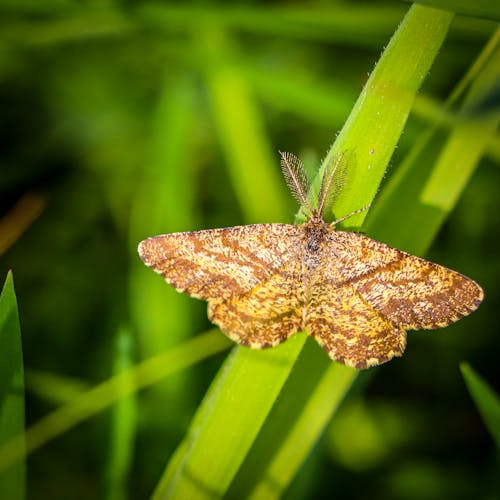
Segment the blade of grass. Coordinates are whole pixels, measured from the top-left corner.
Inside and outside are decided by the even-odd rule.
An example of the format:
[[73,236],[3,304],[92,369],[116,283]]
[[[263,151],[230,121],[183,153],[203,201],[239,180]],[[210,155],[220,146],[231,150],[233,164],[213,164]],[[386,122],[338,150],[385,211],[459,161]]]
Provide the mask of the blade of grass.
[[88,383],[84,380],[71,378],[48,372],[35,370],[25,370],[25,377],[26,391],[29,393],[57,406],[68,402],[78,397],[90,387]]
[[152,498],[218,498],[223,495],[255,437],[288,376],[306,337],[299,334],[272,350],[259,352],[239,347],[234,349],[226,361],[197,411],[187,435],[164,473],[169,479],[162,479]]
[[[299,363],[296,369],[302,375],[294,380],[303,379],[308,381],[309,391],[299,391],[297,385],[292,383],[286,385],[275,408],[275,421],[267,423],[271,435],[277,433],[279,429],[290,428],[290,431],[278,445],[272,456],[259,456],[258,460],[249,458],[249,470],[245,477],[243,469],[240,480],[242,484],[235,484],[231,491],[234,496],[248,490],[250,484],[254,487],[250,497],[268,499],[280,497],[322,433],[330,417],[335,411],[344,393],[338,391],[338,387],[349,387],[357,373],[353,370],[347,369],[340,375],[335,364],[329,364],[323,374],[312,374]],[[442,41],[451,17],[443,13],[441,26],[435,28],[439,32],[438,39]],[[281,406],[293,397],[296,403],[292,410],[280,411]],[[416,34],[424,23],[419,22],[406,27]],[[386,74],[382,74],[383,79],[389,79],[390,66],[385,66]],[[399,72],[401,67],[397,64],[391,71]],[[377,237],[377,227],[373,227],[371,233]],[[392,40],[384,56],[392,49]],[[371,78],[378,77],[376,68]],[[320,364],[323,360],[316,358],[315,363]],[[319,418],[312,418],[309,414],[317,414]],[[259,463],[257,471],[252,464]],[[260,436],[255,445],[258,450]],[[393,147],[390,141],[385,147]],[[429,54],[431,59],[436,54],[435,50],[433,55]],[[301,408],[308,408],[305,413]],[[389,139],[392,131],[388,131]],[[268,464],[267,469],[262,464]],[[432,11],[426,14],[433,15]],[[391,112],[390,106],[387,113]],[[399,221],[404,225],[404,220]],[[404,116],[405,110],[401,110]]]
[[[384,172],[398,141],[412,107],[415,95],[427,73],[444,39],[453,16],[446,12],[417,6],[413,6],[394,35],[364,88],[339,136],[323,161],[320,173],[342,151],[346,151],[354,165],[350,181],[345,187],[343,196],[339,196],[332,207],[337,216],[347,214],[371,203],[375,195]],[[352,225],[360,225],[367,213],[361,213],[349,220]],[[350,183],[356,186],[356,196],[350,194]]]
[[102,38],[129,35],[135,28],[134,23],[128,20],[116,9],[108,9],[104,8],[92,9],[80,7],[78,10],[70,9],[67,16],[55,15],[42,20],[37,19],[28,21],[22,20],[4,24],[3,34],[10,43],[32,46],[39,46],[69,43],[79,40],[93,38],[98,39]]
[[[138,187],[136,191],[130,224],[129,235],[131,251],[131,266],[129,279],[130,305],[141,358],[148,357],[177,344],[192,335],[195,328],[193,312],[198,305],[168,286],[163,280],[146,268],[137,255],[137,243],[146,237],[173,232],[190,230],[196,227],[195,207],[196,203],[193,182],[194,159],[196,154],[197,94],[195,82],[190,74],[167,72],[151,124],[152,131],[151,160],[140,166]],[[156,408],[164,408],[167,404],[171,408],[167,415],[161,416],[161,425],[167,425],[173,429],[180,426],[189,416],[194,403],[190,398],[192,393],[188,389],[192,382],[192,373],[182,372],[157,386],[146,402],[148,406],[144,413],[152,419],[159,413]]]
[[468,363],[461,363],[460,369],[470,394],[481,416],[484,423],[495,442],[497,447],[500,448],[500,398],[486,381],[473,370]]
[[[269,105],[289,113],[295,113],[299,117],[318,125],[329,126],[333,123],[342,123],[349,114],[351,103],[355,101],[355,90],[336,80],[324,81],[317,79],[313,81],[307,78],[301,78],[294,68],[279,71],[263,73],[261,67],[251,67],[244,73],[258,93],[259,97]],[[420,93],[416,95],[412,111],[412,116],[419,119],[426,124],[438,124],[441,128],[452,129],[458,121],[463,119],[460,115],[445,108],[439,100],[428,95]],[[489,142],[487,151],[493,158],[499,158],[500,140],[499,136],[493,136]],[[408,128],[398,143],[400,147],[404,138],[407,144],[415,136],[408,137],[409,133]]]
[[496,21],[500,21],[500,3],[489,0],[476,0],[472,2],[469,0],[416,0],[417,3],[431,7],[448,10],[457,13],[466,15],[479,17]]
[[[16,297],[14,289],[12,272],[9,272],[0,296],[0,448],[15,436],[19,436],[19,449],[23,452],[25,447],[24,434],[25,417],[24,412],[24,375],[22,349],[20,329]],[[25,499],[25,460],[20,461],[3,470],[0,469],[0,491],[2,497],[17,500]]]
[[303,351],[297,364],[263,430],[242,467],[240,477],[236,477],[227,497],[236,498],[248,491],[248,498],[255,499],[277,498],[281,496],[318,438],[318,429],[323,429],[328,423],[354,381],[356,372],[354,369],[332,362],[312,343],[308,343]]
[[192,229],[195,225],[192,178],[188,173],[192,167],[192,131],[195,124],[195,113],[196,107],[194,82],[188,76],[178,75],[178,78],[166,81],[156,111],[152,126],[153,131],[152,158],[148,168],[141,166],[139,183],[132,211],[129,236],[130,240],[132,267],[130,281],[130,302],[141,353],[145,356],[150,356],[188,337],[192,333],[191,316],[191,303],[184,297],[165,285],[164,281],[148,271],[138,257],[136,248],[139,241],[147,237],[165,233]]
[[[299,353],[301,344],[297,348],[296,336],[272,351],[257,353],[238,348],[225,364],[198,410],[187,436],[174,456],[155,493],[154,498],[218,498],[224,494],[258,433]],[[414,96],[434,59],[447,31],[453,15],[431,9],[414,7],[410,11],[387,48],[360,96],[354,110],[334,146],[328,154],[323,166],[340,151],[352,152],[347,175],[359,198],[340,198],[336,205],[339,215],[368,204],[375,193],[410,110]],[[267,147],[245,137],[246,141],[235,139],[241,148]],[[237,113],[226,104],[226,113],[233,111],[231,124],[240,119],[241,110]],[[282,351],[292,342],[294,351],[288,350],[286,358],[282,357]],[[280,378],[276,379],[278,355],[281,359]],[[250,182],[246,187],[245,195],[256,183]],[[356,371],[351,371],[353,379]]]
[[[448,139],[440,133],[437,126],[426,131],[397,171],[391,178],[375,204],[366,223],[367,231],[377,226],[379,238],[383,241],[414,253],[423,253],[429,246],[439,228],[456,201],[457,197],[477,165],[479,160],[496,132],[498,117],[489,116],[481,118],[458,123]],[[465,82],[470,83],[469,73],[475,77],[462,107],[464,116],[495,86],[500,68],[500,30],[496,31],[467,76],[460,82],[448,101],[450,105],[466,88]],[[404,213],[405,225],[400,224]],[[438,169],[434,171],[435,162],[439,164]],[[447,193],[445,199],[441,193]]]
[[[292,429],[275,454],[269,461],[269,465],[257,483],[250,498],[266,499],[279,498],[289,483],[294,474],[306,458],[312,447],[323,431],[329,419],[310,418],[308,412],[299,411],[294,416],[292,412],[287,412],[287,422],[294,418]],[[297,402],[297,408],[307,408],[311,405],[315,405],[310,413],[318,415],[331,415],[338,406],[337,398],[330,396],[336,394],[338,382],[334,376],[335,364],[325,371],[324,375],[320,378],[314,375],[309,377],[311,396],[303,399],[298,395],[301,403]],[[443,191],[452,193],[446,204],[449,213],[458,196],[465,186],[460,176],[441,176]],[[436,226],[427,224],[421,213],[421,218],[415,220],[423,230],[415,233],[415,238],[424,238],[426,229],[430,235],[423,240],[428,246],[436,233]],[[371,224],[369,234],[377,238],[377,232],[383,230],[383,221],[378,219],[378,224]],[[323,399],[316,397],[315,388],[320,387],[316,384],[320,384],[325,395]],[[416,242],[414,246],[418,248],[422,255],[427,249],[424,244]],[[285,387],[278,406],[287,396],[287,387]],[[286,423],[282,421],[273,423],[274,427],[283,427]],[[443,164],[438,162],[433,169],[443,169]],[[451,172],[454,168],[454,162],[450,162],[448,168]],[[266,462],[264,458],[260,456],[260,468]],[[252,476],[254,483],[257,476],[253,469]],[[401,227],[404,227],[404,220],[400,219]],[[295,387],[288,390],[296,393]],[[394,244],[398,246],[396,234]],[[394,202],[392,198],[385,203]],[[440,188],[436,182],[435,188]],[[298,434],[302,439],[296,438]],[[445,219],[440,219],[441,224]]]
[[[137,404],[134,387],[125,387],[132,384],[130,379],[121,380],[125,386],[119,391],[131,395],[120,399],[113,408],[111,414],[111,423],[109,453],[105,482],[106,493],[105,498],[109,500],[126,500],[128,496],[127,478],[129,478],[135,441],[137,414]],[[113,371],[114,376],[132,369],[132,347],[133,343],[132,332],[127,328],[121,328],[118,332],[116,341],[115,356]]]
[[4,470],[13,463],[36,450],[53,439],[112,405],[116,402],[144,388],[155,384],[164,378],[228,348],[232,343],[215,328],[209,331],[140,363],[132,369],[117,375],[94,387],[88,391],[79,395],[77,399],[59,408],[30,427],[26,432],[26,438],[22,435],[17,435],[5,443],[0,449],[0,471]]
[[275,498],[280,498],[288,486],[335,412],[338,408],[355,379],[354,369],[340,364],[332,364],[314,386],[309,398],[305,402],[299,416],[289,430],[287,437],[266,469],[265,474],[257,484],[249,496],[250,500],[259,500]]
[[264,123],[250,90],[243,76],[232,61],[233,48],[220,30],[205,29],[201,38],[203,46],[201,57],[204,62],[206,81],[209,92],[210,104],[221,146],[226,159],[226,163],[235,191],[242,206],[243,213],[249,221],[256,222],[286,220],[288,200],[277,166],[277,154],[273,153],[267,138]]
[[435,167],[427,180],[421,195],[421,200],[424,205],[436,207],[446,213],[454,206],[459,196],[489,144],[496,134],[500,120],[500,116],[497,112],[487,116],[473,115],[477,105],[496,93],[498,88],[498,76],[500,72],[500,47],[498,45],[480,74],[473,83],[463,105],[463,110],[466,120],[456,126],[448,139]]

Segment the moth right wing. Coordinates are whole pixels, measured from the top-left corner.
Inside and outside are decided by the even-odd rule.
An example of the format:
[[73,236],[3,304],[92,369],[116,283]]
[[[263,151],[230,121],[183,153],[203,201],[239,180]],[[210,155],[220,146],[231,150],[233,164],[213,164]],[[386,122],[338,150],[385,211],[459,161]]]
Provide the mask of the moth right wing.
[[353,232],[332,231],[329,247],[333,258],[345,281],[349,282],[368,303],[394,324],[405,329],[432,329],[446,326],[469,314],[477,308],[483,299],[483,292],[480,286],[472,280],[456,272]]
[[311,274],[306,310],[305,327],[308,332],[324,349],[332,359],[358,369],[363,369],[389,361],[393,357],[402,355],[406,345],[406,332],[398,326],[393,324],[361,296],[350,282],[344,278],[337,266],[337,262],[326,253],[319,271]]
[[200,299],[221,301],[246,294],[280,272],[290,259],[297,259],[297,253],[303,246],[301,234],[296,226],[285,224],[258,224],[225,228],[167,234],[146,239],[139,244],[138,252],[144,263],[163,276],[167,282],[179,291]]

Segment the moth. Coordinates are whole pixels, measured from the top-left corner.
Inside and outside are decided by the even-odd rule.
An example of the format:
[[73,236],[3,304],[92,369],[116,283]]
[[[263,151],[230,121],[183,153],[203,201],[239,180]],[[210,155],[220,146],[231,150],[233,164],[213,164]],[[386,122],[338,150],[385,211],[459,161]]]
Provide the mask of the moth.
[[368,207],[360,209],[331,223],[325,223],[322,213],[336,191],[333,180],[342,163],[341,156],[324,172],[319,192],[317,206],[313,208],[307,197],[310,187],[303,165],[299,159],[290,153],[280,153],[282,168],[286,182],[306,213],[307,221],[299,225],[277,223],[248,225],[160,235],[146,239],[139,244],[138,251],[141,259],[178,291],[208,302],[208,317],[229,337],[239,344],[253,348],[268,348],[283,342],[296,332],[305,331],[321,345],[332,359],[358,369],[363,369],[384,363],[405,351],[407,330],[432,329],[445,327],[474,311],[483,300],[483,291],[477,283],[459,273],[396,249],[355,232],[335,230],[337,224]]

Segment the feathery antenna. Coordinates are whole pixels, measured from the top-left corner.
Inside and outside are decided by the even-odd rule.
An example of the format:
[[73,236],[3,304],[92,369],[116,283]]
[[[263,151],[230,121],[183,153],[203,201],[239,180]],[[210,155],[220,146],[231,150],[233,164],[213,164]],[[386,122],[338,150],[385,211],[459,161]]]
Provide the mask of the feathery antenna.
[[282,171],[286,182],[292,194],[309,213],[312,217],[314,212],[312,209],[310,204],[307,199],[307,194],[310,188],[310,184],[306,175],[303,163],[294,155],[290,153],[280,151]]
[[326,166],[322,179],[318,199],[318,204],[317,211],[319,215],[322,215],[327,205],[330,205],[342,189],[345,181],[346,165],[344,158],[344,152],[342,152],[331,162]]

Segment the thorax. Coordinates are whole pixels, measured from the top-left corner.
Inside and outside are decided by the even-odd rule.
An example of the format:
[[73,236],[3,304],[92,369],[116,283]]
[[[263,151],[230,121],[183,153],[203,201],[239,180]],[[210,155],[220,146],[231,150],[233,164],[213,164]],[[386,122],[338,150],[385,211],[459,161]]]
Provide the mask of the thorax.
[[319,266],[325,254],[325,248],[327,245],[328,236],[331,231],[329,225],[322,221],[314,222],[308,221],[301,226],[304,231],[304,266],[309,273]]

